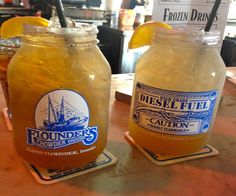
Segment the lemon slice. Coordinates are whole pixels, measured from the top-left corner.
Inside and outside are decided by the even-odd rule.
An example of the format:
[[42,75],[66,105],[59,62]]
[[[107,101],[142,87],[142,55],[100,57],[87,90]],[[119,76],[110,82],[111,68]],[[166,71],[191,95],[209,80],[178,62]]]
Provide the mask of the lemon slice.
[[165,23],[160,22],[156,22],[152,21],[143,24],[137,27],[134,32],[129,43],[129,49],[131,49],[138,48],[143,46],[150,45],[156,28],[160,27],[169,29],[173,28],[171,26]]
[[49,22],[49,21],[45,19],[40,17],[30,16],[23,16],[21,17],[14,17],[7,20],[2,24],[1,29],[1,38],[7,39],[8,38],[19,36],[22,36],[23,32],[23,25],[25,24],[29,24],[39,26],[48,26]]

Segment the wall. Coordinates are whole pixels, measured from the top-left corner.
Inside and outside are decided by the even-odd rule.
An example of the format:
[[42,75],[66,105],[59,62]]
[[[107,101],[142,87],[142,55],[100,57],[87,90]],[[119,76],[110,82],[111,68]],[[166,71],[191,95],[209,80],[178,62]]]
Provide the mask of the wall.
[[232,2],[230,6],[228,17],[228,21],[226,26],[224,35],[226,36],[235,37],[236,37],[236,0],[232,1]]

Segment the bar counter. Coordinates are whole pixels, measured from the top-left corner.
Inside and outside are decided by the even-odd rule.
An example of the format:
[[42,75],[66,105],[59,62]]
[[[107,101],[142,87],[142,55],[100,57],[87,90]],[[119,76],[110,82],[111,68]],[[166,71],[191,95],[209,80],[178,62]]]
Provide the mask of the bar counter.
[[[132,84],[132,76],[122,75],[113,75],[112,80],[112,88],[110,102],[110,117],[107,150],[113,154],[118,160],[117,164],[113,166],[91,173],[50,185],[42,185],[35,181],[14,150],[12,139],[12,132],[8,131],[2,114],[0,120],[0,195],[35,196],[84,195],[88,196],[119,195],[145,196],[154,195],[202,195],[221,195],[230,196],[236,195],[236,85],[230,81],[226,80],[223,93],[223,97],[215,122],[213,134],[209,143],[219,151],[219,155],[165,166],[156,166],[148,160],[133,146],[125,139],[124,134],[127,130],[128,126],[129,105],[125,103],[115,100],[115,90],[122,89],[131,88]],[[2,90],[0,90],[0,107],[1,111],[6,106],[4,100]]]

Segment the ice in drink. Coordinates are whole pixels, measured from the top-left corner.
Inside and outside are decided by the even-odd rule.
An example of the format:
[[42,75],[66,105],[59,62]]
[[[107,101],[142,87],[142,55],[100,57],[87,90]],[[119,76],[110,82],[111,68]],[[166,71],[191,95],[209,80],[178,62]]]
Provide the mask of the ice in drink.
[[110,89],[110,81],[111,73],[109,65],[100,51],[97,46],[96,34],[97,30],[95,26],[91,25],[81,25],[80,27],[63,29],[59,28],[33,28],[28,29],[23,37],[23,42],[22,46],[12,60],[9,69],[9,88],[13,118],[14,138],[15,147],[17,151],[22,158],[30,163],[43,168],[60,169],[68,169],[82,166],[95,160],[101,154],[105,147],[107,139],[108,112]]
[[137,64],[135,77],[133,94],[129,122],[129,128],[130,134],[137,143],[144,148],[156,153],[167,155],[179,155],[196,152],[205,146],[209,140],[212,130],[225,78],[225,66],[218,51],[218,42],[220,38],[219,32],[214,32],[204,33],[203,31],[181,30],[174,30],[162,29],[157,33],[153,43],[150,48],[140,59]]

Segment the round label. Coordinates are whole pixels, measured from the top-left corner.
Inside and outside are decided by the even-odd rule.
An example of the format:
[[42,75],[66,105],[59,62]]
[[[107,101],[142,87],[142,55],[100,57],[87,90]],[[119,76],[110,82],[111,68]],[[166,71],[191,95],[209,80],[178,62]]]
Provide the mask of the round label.
[[27,143],[31,145],[46,149],[55,149],[60,148],[81,142],[86,146],[91,145],[97,140],[98,134],[98,130],[97,126],[89,127],[89,118],[90,118],[88,105],[84,98],[79,94],[73,91],[64,89],[62,90],[55,90],[48,93],[41,97],[39,101],[36,106],[35,113],[35,128],[26,128],[27,132]]

